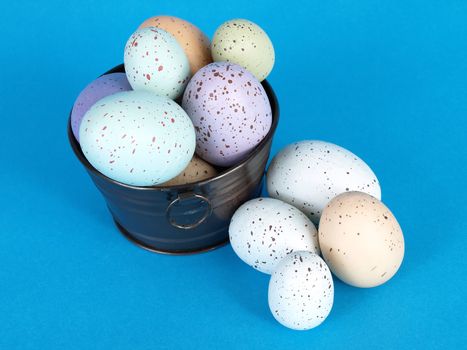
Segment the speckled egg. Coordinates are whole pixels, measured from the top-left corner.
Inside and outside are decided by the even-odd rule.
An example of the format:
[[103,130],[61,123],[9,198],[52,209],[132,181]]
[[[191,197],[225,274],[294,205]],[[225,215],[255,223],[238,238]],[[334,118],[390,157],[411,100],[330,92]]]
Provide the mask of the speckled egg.
[[150,91],[158,95],[167,97],[174,99],[181,95],[190,77],[190,68],[187,56],[184,51],[175,38],[167,32],[161,29],[153,27],[145,27],[137,30],[127,41],[124,52],[124,63],[127,77],[130,84],[134,90],[145,90]]
[[190,162],[186,168],[178,175],[174,178],[160,185],[166,187],[170,186],[183,185],[197,182],[205,180],[213,177],[217,175],[217,170],[213,166],[201,159],[195,155]]
[[372,287],[380,285],[392,278],[399,268],[402,262],[404,254],[404,239],[402,231],[396,219],[389,209],[376,198],[361,192],[348,192],[335,197],[326,207],[321,217],[319,229],[319,240],[324,259],[337,277],[348,284],[358,287]]
[[317,224],[324,208],[331,199],[342,192],[351,191],[360,191],[368,193],[377,198],[381,199],[381,191],[379,183],[374,173],[365,162],[349,151],[332,143],[320,141],[301,141],[289,145],[279,152],[273,159],[267,173],[267,189],[270,196],[280,199],[297,207],[311,218],[313,222]]
[[235,19],[226,22],[217,29],[212,40],[211,50],[214,61],[227,61],[241,65],[251,72],[259,81],[262,81],[268,76],[272,69],[274,64],[275,58],[274,48],[270,39],[264,30],[254,23],[244,19]]
[[98,101],[85,115],[81,124],[79,133],[82,151],[90,163],[100,172],[110,178],[129,185],[148,186],[159,184],[167,181],[178,175],[188,164],[192,158],[195,148],[195,133],[191,121],[181,107],[171,100],[146,91],[127,91],[108,96]]
[[79,95],[74,104],[71,115],[71,124],[73,133],[76,139],[79,141],[79,127],[84,114],[90,109],[93,104],[102,98],[118,92],[127,91],[131,90],[131,87],[126,77],[125,73],[112,73],[100,77],[91,82]]
[[235,253],[246,263],[258,270],[268,274],[272,273],[276,266],[286,255],[295,251],[309,251],[319,254],[317,231],[314,225],[304,214],[294,207],[277,199],[269,198],[257,198],[244,203],[233,215],[229,228],[230,242]]
[[263,87],[252,74],[240,66],[224,62],[212,63],[198,71],[190,81],[184,93],[182,105],[192,120],[196,130],[197,142],[196,152],[200,157],[213,164],[225,167],[230,166],[244,159],[267,134],[271,126],[272,120],[272,115],[270,103]]
[[297,330],[305,330],[313,328],[321,324],[327,317],[332,309],[334,297],[334,289],[332,277],[329,269],[321,258],[317,255],[307,251],[291,253],[281,261],[273,273],[270,280],[268,297],[270,310],[278,322],[289,328]]
[[193,76],[199,69],[212,62],[210,46],[210,42],[207,36],[198,28],[194,25],[182,19],[171,16],[156,16],[148,19],[141,24],[140,28],[151,27],[156,27],[164,30],[173,35],[183,49],[188,59],[190,65],[191,73]]

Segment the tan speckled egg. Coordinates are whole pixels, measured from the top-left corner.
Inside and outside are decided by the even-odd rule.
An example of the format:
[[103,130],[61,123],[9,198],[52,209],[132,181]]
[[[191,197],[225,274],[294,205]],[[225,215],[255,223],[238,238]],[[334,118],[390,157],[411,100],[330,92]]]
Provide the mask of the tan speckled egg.
[[275,59],[275,54],[272,42],[264,30],[253,22],[243,19],[236,19],[225,22],[216,31],[213,38],[211,47],[212,57],[216,62],[221,61],[226,61],[238,64],[248,70],[261,82],[268,76],[273,67]]
[[173,35],[184,50],[188,58],[192,75],[196,73],[199,69],[212,62],[210,47],[210,42],[207,36],[198,28],[192,24],[182,19],[171,16],[155,16],[144,21],[139,28],[150,27],[156,27],[166,31]]
[[171,186],[182,185],[202,181],[217,175],[217,170],[211,165],[205,161],[195,155],[190,162],[186,168],[179,175],[172,179],[160,185],[166,187]]
[[404,239],[402,231],[396,219],[389,209],[379,200],[367,194],[360,192],[347,192],[337,196],[329,202],[322,214],[319,225],[319,243],[324,258],[333,273],[344,282],[353,286],[366,288],[380,285],[391,279],[398,270],[404,257]]

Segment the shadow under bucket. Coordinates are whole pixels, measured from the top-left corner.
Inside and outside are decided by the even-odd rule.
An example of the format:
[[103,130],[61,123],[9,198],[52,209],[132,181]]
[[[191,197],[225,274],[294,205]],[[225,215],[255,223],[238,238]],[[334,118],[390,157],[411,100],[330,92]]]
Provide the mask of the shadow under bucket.
[[[271,128],[267,135],[245,160],[230,168],[221,170],[216,177],[196,183],[166,187],[143,187],[127,185],[111,179],[100,173],[88,162],[72,132],[70,118],[68,122],[68,136],[72,149],[105,199],[108,207],[119,230],[130,240],[142,248],[155,252],[170,254],[186,254],[202,252],[213,249],[228,242],[228,229],[232,215],[239,206],[250,199],[260,196],[263,183],[263,177],[270,152],[273,136],[278,124],[279,114],[279,107],[276,96],[268,82],[263,81],[263,86],[268,96],[271,105],[273,118]],[[105,73],[124,72],[124,66],[120,65]]]

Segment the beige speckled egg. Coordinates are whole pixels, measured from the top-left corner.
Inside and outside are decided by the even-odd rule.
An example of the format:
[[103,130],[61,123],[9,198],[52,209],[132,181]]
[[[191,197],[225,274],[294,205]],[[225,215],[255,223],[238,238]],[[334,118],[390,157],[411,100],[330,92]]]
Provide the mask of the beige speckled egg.
[[195,155],[190,162],[186,168],[177,176],[161,185],[165,187],[170,186],[182,185],[202,181],[213,177],[217,175],[217,170],[211,165],[205,161]]
[[379,200],[367,194],[360,192],[346,192],[337,196],[329,202],[322,214],[319,226],[319,242],[324,259],[333,273],[340,279],[346,283],[358,287],[373,287],[383,284],[393,277],[401,265],[404,255],[404,239],[402,231],[396,219],[389,209]]
[[275,52],[271,41],[265,31],[253,22],[243,19],[233,19],[222,24],[216,31],[213,38],[211,46],[212,58],[216,61],[226,61],[238,64],[248,70],[261,82],[268,76],[273,67],[275,59]]
[[198,28],[194,25],[182,19],[171,16],[155,16],[144,21],[139,28],[152,27],[156,27],[164,30],[173,35],[185,52],[188,58],[192,75],[194,75],[199,69],[212,62],[210,46],[210,42],[207,36]]

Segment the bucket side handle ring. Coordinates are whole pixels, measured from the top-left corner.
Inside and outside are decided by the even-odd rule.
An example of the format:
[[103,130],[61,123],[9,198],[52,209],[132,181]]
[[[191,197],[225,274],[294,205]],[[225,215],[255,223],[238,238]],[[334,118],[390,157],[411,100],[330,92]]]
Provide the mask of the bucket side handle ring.
[[[192,192],[184,192],[186,193],[177,194],[179,195],[168,204],[166,211],[166,217],[169,223],[173,226],[177,228],[186,230],[195,228],[201,224],[211,215],[212,211],[212,204],[208,198],[200,194]],[[174,205],[181,203],[187,200],[191,200],[192,199],[198,199],[201,201],[206,203],[206,209],[203,215],[196,221],[192,223],[186,224],[180,224],[172,217],[171,212]]]

